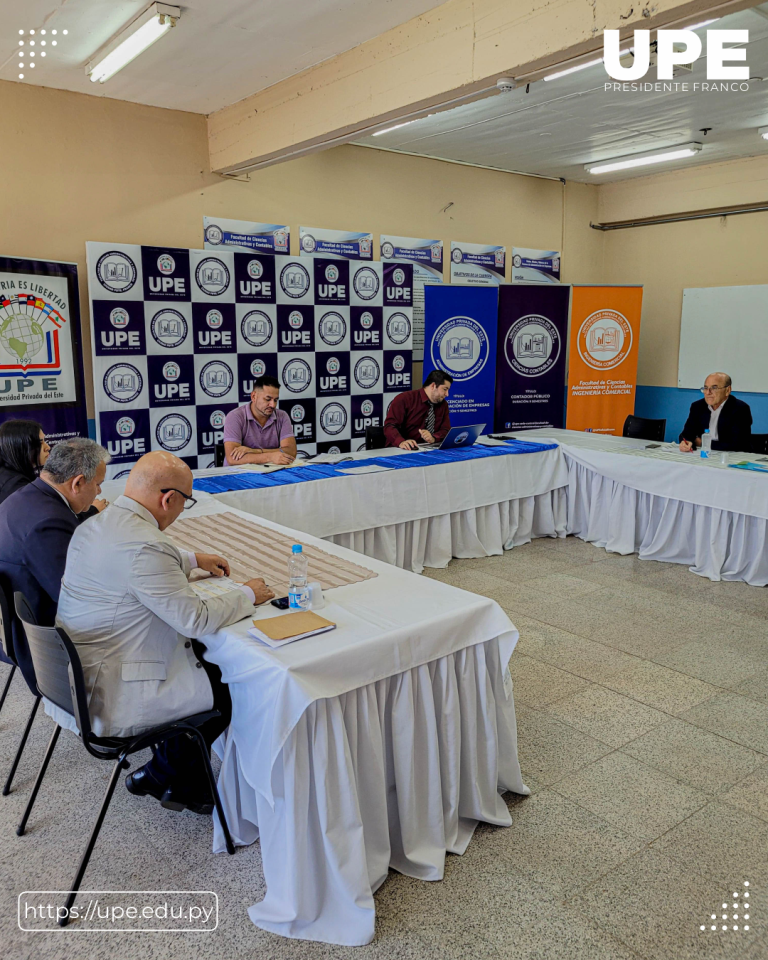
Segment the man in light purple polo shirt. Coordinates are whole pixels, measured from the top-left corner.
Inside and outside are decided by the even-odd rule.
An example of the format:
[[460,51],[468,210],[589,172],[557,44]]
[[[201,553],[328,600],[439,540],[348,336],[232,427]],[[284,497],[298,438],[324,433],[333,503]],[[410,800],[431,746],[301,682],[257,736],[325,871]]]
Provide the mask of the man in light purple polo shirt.
[[263,376],[254,380],[250,403],[231,411],[225,419],[223,439],[227,464],[234,465],[248,463],[272,463],[283,465],[291,463],[296,458],[297,447],[291,422],[286,412],[277,408],[279,396],[279,382],[272,376]]

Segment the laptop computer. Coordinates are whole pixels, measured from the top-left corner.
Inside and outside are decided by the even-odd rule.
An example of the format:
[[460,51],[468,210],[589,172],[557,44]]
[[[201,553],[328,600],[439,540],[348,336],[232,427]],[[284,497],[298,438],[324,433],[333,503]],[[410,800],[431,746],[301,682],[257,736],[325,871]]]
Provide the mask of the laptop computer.
[[451,428],[448,433],[440,444],[419,444],[419,449],[453,449],[469,447],[475,443],[485,428],[486,424],[471,425]]

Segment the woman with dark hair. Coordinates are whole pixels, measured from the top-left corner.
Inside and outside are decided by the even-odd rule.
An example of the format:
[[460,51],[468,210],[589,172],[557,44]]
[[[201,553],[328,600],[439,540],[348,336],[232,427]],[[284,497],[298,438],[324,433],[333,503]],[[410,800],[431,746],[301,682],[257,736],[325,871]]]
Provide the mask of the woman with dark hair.
[[39,422],[28,420],[9,420],[0,425],[0,503],[17,490],[36,479],[40,469],[46,462],[50,450]]

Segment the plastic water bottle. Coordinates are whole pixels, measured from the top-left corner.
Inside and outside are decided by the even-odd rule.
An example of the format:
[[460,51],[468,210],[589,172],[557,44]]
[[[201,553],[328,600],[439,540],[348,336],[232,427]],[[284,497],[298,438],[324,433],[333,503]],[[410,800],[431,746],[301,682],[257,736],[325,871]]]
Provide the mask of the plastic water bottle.
[[700,456],[703,458],[709,458],[711,454],[712,437],[711,437],[709,429],[706,429],[702,437],[701,450]]
[[307,574],[307,559],[303,554],[301,544],[293,544],[292,553],[288,563],[289,581],[289,609],[296,611],[309,609],[310,601]]

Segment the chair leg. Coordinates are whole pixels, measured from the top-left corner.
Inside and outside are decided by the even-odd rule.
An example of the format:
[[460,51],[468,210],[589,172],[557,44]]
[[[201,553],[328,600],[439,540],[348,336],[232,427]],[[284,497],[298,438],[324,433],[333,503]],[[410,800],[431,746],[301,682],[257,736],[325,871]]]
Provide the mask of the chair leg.
[[210,760],[209,749],[202,734],[199,730],[195,729],[194,734],[200,747],[209,784],[214,800],[215,807],[218,814],[221,826],[224,833],[227,852],[232,856],[235,852],[235,848],[230,833],[225,815],[223,810],[217,785],[213,773]]
[[64,916],[58,921],[60,926],[66,926],[69,921],[69,912],[75,900],[99,834],[118,781],[121,771],[128,766],[125,756],[121,755],[116,762],[95,824],[91,834],[65,905]]
[[16,670],[17,669],[15,664],[12,664],[7,680],[3,689],[2,695],[0,695],[0,710],[1,710],[6,698],[8,690]]
[[41,701],[41,697],[36,697],[26,725],[7,779],[2,791],[4,797],[9,794],[16,771],[30,731],[36,715],[39,705]]
[[23,815],[16,831],[18,836],[24,835],[26,826],[50,760],[62,728],[57,724],[50,739],[45,755]]

